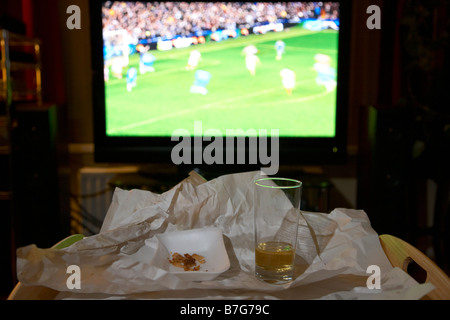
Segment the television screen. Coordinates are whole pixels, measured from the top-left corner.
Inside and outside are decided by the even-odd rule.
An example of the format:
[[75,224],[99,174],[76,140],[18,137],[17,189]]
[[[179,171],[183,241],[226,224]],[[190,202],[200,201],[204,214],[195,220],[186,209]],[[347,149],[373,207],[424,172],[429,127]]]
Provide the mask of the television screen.
[[[181,136],[226,136],[228,131],[237,136],[253,137],[262,133],[280,138],[282,149],[286,141],[295,142],[299,148],[304,138],[310,151],[325,141],[333,141],[330,152],[337,153],[336,139],[346,134],[344,122],[345,106],[340,105],[339,88],[345,86],[340,73],[341,5],[340,1],[322,2],[191,2],[101,1],[101,36],[93,35],[93,64],[97,72],[100,59],[103,67],[101,84],[95,82],[96,147],[106,146],[111,151],[116,147],[156,147],[174,146]],[[92,27],[95,32],[99,17],[93,13]],[[98,53],[100,40],[102,45],[102,58]]]

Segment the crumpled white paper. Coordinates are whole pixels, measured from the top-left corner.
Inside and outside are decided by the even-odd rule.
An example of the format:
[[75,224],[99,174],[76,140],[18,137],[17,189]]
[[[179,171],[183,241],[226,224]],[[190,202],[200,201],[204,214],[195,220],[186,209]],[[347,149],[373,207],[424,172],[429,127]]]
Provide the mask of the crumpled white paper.
[[[99,234],[87,237],[65,249],[42,249],[32,245],[17,249],[17,266],[18,278],[23,285],[37,285],[49,287],[60,292],[58,299],[217,299],[221,298],[230,299],[419,299],[434,288],[429,284],[419,284],[402,270],[391,266],[379,243],[378,234],[371,228],[369,219],[363,210],[335,209],[330,214],[310,212],[304,212],[300,219],[296,261],[296,279],[289,284],[275,286],[257,280],[254,276],[253,225],[253,181],[261,175],[258,171],[223,176],[207,182],[193,174],[168,191],[160,195],[142,190],[115,190],[112,201]],[[167,255],[155,235],[164,232],[199,228],[213,226],[222,229],[231,267],[214,280],[198,282],[183,281],[167,271]],[[69,265],[78,265],[81,271],[81,289],[69,289],[66,282],[68,278],[67,269]],[[371,265],[378,265],[381,271],[381,289],[367,289],[367,281],[370,275],[366,269]]]

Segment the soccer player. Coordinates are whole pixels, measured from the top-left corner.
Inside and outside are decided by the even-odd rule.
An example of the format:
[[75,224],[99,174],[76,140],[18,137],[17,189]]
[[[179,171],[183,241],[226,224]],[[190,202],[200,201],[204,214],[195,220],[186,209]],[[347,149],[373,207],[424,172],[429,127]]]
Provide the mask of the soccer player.
[[212,75],[207,71],[201,70],[197,70],[195,73],[195,77],[194,84],[191,86],[190,91],[192,93],[198,93],[204,95],[205,95],[209,92],[206,88],[212,77]]
[[275,44],[276,53],[276,60],[281,60],[285,49],[285,43],[281,40],[277,40]]
[[296,83],[296,75],[294,71],[288,68],[284,68],[280,71],[280,75],[282,79],[282,83],[288,94],[289,95],[291,95]]
[[156,59],[152,54],[148,52],[149,48],[149,46],[145,46],[145,48],[143,45],[139,44],[136,48],[139,53],[140,53],[140,57],[139,70],[140,74],[144,74],[148,72],[154,72],[155,70],[154,66],[153,66]]
[[320,54],[316,54],[315,59],[316,63],[314,65],[314,69],[317,71],[316,84],[325,86],[326,90],[330,93],[335,88],[337,84],[336,79],[336,70],[330,66],[331,59],[328,55]]
[[201,58],[201,53],[197,50],[192,50],[190,53],[190,54],[186,68],[186,70],[194,70],[197,66]]
[[126,79],[127,88],[128,92],[131,92],[133,87],[135,87],[137,83],[137,69],[133,67],[131,68],[129,68],[127,72]]
[[246,67],[249,71],[252,76],[254,76],[256,73],[256,66],[261,63],[260,62],[259,58],[254,54],[247,54],[246,57],[245,62],[246,60]]
[[256,67],[260,62],[259,58],[255,55],[258,51],[258,49],[253,45],[248,45],[242,50],[242,54],[245,55],[245,62],[247,70],[251,73],[252,76],[254,76],[256,72]]
[[119,57],[116,57],[112,59],[111,66],[111,71],[115,78],[120,79],[122,79],[122,73],[124,65],[124,63],[123,59]]
[[248,45],[242,50],[242,54],[245,55],[245,62],[247,70],[249,70],[250,73],[253,77],[256,73],[256,66],[261,63],[259,59],[256,55],[258,51],[258,49],[253,45]]

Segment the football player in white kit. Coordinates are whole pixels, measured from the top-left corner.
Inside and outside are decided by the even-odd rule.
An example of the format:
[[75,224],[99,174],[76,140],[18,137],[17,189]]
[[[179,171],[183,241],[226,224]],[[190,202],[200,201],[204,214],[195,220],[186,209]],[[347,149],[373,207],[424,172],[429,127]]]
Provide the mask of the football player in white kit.
[[282,79],[282,84],[286,90],[286,91],[290,96],[292,94],[292,90],[295,88],[296,80],[296,75],[294,71],[288,68],[284,68],[280,71],[280,75]]

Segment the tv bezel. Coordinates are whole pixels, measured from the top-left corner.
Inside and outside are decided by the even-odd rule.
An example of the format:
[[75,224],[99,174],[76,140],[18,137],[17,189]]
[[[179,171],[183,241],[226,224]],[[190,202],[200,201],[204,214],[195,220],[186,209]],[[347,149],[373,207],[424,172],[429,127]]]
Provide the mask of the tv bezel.
[[[103,65],[103,54],[102,17],[101,8],[103,0],[90,0],[90,7],[91,60],[92,66],[93,110],[94,136],[94,158],[96,162],[158,164],[171,164],[171,150],[178,142],[171,141],[171,137],[156,137],[106,136],[106,116],[105,89]],[[279,165],[311,165],[344,164],[347,159],[348,111],[349,76],[350,60],[351,0],[337,0],[332,2],[340,2],[340,24],[338,48],[338,63],[336,107],[336,132],[335,137],[279,137]],[[193,167],[200,167],[210,168],[214,166],[192,164]],[[239,164],[233,167],[244,167]]]

